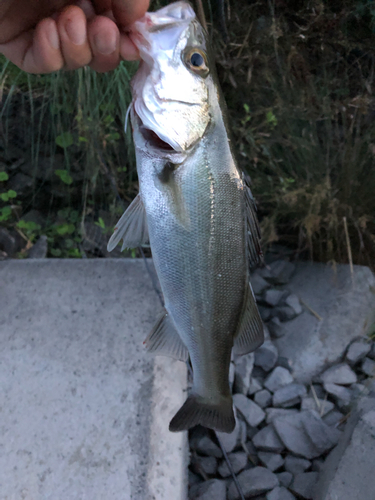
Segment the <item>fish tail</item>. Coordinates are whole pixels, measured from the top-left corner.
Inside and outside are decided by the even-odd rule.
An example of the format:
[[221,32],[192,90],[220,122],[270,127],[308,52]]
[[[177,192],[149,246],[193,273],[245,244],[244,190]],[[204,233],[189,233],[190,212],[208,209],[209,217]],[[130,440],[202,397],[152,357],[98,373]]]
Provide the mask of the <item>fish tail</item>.
[[176,432],[186,430],[199,424],[203,426],[223,432],[231,433],[234,429],[235,425],[235,419],[233,409],[232,399],[230,395],[227,397],[222,397],[220,403],[213,403],[206,399],[198,395],[193,393],[187,399],[183,405],[170,422],[169,429],[172,432]]

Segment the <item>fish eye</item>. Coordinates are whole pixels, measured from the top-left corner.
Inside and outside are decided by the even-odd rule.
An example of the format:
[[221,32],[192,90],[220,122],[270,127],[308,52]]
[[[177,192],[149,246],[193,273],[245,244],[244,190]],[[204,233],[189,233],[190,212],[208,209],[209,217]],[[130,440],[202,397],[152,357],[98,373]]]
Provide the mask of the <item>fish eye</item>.
[[201,50],[197,48],[192,48],[187,52],[185,60],[186,64],[189,69],[203,77],[207,77],[209,70],[207,63],[207,57],[205,53]]

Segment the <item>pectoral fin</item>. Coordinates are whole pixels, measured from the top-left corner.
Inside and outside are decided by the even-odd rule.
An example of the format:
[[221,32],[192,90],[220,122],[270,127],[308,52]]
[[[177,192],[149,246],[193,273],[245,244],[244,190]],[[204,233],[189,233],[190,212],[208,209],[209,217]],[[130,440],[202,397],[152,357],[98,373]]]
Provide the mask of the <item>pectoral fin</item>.
[[260,243],[261,235],[256,213],[256,205],[247,181],[245,175],[243,175],[246,217],[246,226],[247,252],[249,263],[249,267],[251,268],[257,265],[261,262],[263,256]]
[[234,354],[243,355],[253,351],[261,345],[264,341],[264,334],[263,325],[250,284],[250,282],[246,297],[243,310],[241,316],[240,324],[237,336],[235,337],[233,350]]
[[183,361],[187,361],[189,354],[188,350],[180,338],[170,317],[165,309],[158,319],[154,327],[144,342],[144,344],[148,352],[152,352],[157,354],[164,355]]
[[108,252],[114,249],[121,239],[123,239],[122,251],[126,248],[134,248],[148,243],[149,241],[146,213],[144,207],[144,206],[139,193],[137,196],[129,206],[116,225],[115,230],[108,243],[107,248]]

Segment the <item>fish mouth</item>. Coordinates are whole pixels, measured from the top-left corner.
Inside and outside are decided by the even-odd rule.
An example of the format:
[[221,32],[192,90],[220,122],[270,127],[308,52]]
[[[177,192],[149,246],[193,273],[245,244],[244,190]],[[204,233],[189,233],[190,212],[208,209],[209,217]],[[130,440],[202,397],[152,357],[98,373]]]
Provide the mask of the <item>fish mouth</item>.
[[168,153],[180,153],[173,146],[164,140],[152,129],[144,125],[143,121],[136,111],[133,109],[134,114],[136,119],[138,123],[138,128],[144,140],[147,142],[148,146],[151,146],[153,149]]

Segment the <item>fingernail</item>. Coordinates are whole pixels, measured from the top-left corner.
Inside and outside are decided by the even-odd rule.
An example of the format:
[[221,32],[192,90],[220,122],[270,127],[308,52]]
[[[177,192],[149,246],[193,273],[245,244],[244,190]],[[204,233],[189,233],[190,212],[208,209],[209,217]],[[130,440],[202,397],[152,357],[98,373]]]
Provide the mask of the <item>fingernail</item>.
[[94,36],[94,41],[96,48],[98,52],[104,55],[108,55],[112,53],[116,50],[117,44],[117,37],[115,32],[105,32],[107,33],[102,33]]
[[48,40],[50,45],[53,49],[58,50],[60,46],[60,43],[56,25],[53,21],[49,24],[49,26],[47,30],[47,34]]
[[66,21],[64,26],[67,34],[71,42],[76,45],[83,45],[86,40],[86,23],[83,19],[79,19],[73,20],[70,19]]

